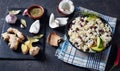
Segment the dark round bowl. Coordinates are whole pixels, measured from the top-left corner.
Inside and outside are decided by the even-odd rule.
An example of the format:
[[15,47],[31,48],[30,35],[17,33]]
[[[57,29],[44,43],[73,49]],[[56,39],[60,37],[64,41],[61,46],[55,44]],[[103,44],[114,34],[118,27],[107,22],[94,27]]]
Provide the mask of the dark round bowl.
[[[75,47],[74,43],[73,45],[72,43],[69,39],[68,31],[72,24],[73,24],[72,21],[77,17],[82,16],[80,17],[84,17],[86,16],[79,14],[81,13],[75,13],[74,15],[69,21],[66,27],[66,35],[67,39],[73,47],[77,48],[76,49],[85,53],[98,53],[102,52],[107,49],[108,49],[111,43],[111,41],[106,45],[105,49],[101,50],[103,51],[97,52],[98,51],[91,52],[87,52],[89,51],[83,52],[85,51],[78,49],[79,48]],[[111,31],[111,37],[113,36],[112,29],[112,28],[108,22],[102,18],[101,17],[97,17],[99,18],[103,21],[102,22],[108,25]],[[113,39],[111,39],[111,40],[112,40]]]

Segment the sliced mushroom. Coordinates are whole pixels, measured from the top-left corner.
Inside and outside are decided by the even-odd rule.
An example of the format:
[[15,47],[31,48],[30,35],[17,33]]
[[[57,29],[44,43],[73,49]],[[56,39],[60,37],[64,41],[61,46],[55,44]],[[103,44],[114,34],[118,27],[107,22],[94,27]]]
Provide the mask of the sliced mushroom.
[[49,34],[47,38],[47,43],[48,43],[52,46],[58,46],[61,39],[60,35],[59,37],[55,32],[53,32]]

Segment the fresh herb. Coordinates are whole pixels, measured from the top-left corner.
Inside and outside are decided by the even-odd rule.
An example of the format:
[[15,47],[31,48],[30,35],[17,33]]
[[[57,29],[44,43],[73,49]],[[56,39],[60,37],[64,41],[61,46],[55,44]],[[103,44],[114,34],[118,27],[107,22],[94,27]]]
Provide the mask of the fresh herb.
[[96,13],[86,12],[81,12],[82,15],[86,16],[90,17],[88,16],[93,17],[99,17]]
[[9,11],[9,14],[14,14],[15,15],[20,13],[22,11],[20,10],[13,10]]
[[35,38],[39,39],[43,37],[43,34],[42,34],[32,37]]
[[42,39],[43,35],[44,34],[42,34],[32,37],[27,37],[28,40],[32,42],[38,42],[41,37]]
[[26,21],[23,19],[20,20],[22,25],[25,27],[27,26]]
[[87,17],[87,21],[94,20],[98,18],[99,16],[97,14],[89,12],[81,12],[82,15],[86,17]]

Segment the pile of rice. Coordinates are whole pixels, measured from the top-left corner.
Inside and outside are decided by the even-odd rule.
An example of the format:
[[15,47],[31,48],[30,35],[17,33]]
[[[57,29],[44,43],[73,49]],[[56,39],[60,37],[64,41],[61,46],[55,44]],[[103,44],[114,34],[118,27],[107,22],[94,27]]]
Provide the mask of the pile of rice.
[[84,51],[84,52],[88,51],[86,52],[95,52],[93,51],[92,51],[91,47],[93,47],[97,45],[97,37],[100,37],[101,38],[103,42],[103,46],[106,47],[106,46],[110,41],[112,37],[111,34],[112,34],[110,28],[110,26],[107,26],[109,25],[103,22],[102,21],[100,18],[96,18],[88,21],[88,17],[78,17],[73,20],[71,25],[68,31],[69,40],[73,45],[79,49]]

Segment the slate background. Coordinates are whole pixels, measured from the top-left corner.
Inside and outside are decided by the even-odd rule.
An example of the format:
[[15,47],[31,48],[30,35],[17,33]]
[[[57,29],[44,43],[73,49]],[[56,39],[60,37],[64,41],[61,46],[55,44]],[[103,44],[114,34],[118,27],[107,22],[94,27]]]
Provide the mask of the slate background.
[[[28,60],[14,60],[4,59],[0,59],[0,71],[94,71],[89,69],[74,66],[63,62],[57,59],[58,58],[54,56],[56,48],[51,47],[47,44],[46,43],[45,53],[46,59],[42,60],[44,61]],[[107,64],[106,71],[108,71],[111,67],[115,58],[116,54],[116,46],[119,45],[120,45],[120,37],[119,39],[120,33],[120,15],[120,5],[119,7],[120,0],[71,0],[73,1],[75,6],[81,6],[98,12],[104,14],[115,17],[119,18],[118,19],[117,25],[115,33],[113,40],[113,47]],[[4,24],[4,19],[6,11],[9,8],[26,8],[31,5],[34,4],[39,4],[44,7],[47,11],[47,19],[44,20],[47,21],[48,21],[50,13],[54,13],[56,17],[61,16],[57,13],[56,9],[56,5],[57,6],[60,0],[0,0],[0,33],[1,33],[3,22]],[[119,65],[112,71],[120,71],[120,63]],[[53,31],[58,31],[56,30],[51,30],[48,26],[47,29],[48,29],[46,34]],[[48,23],[45,24],[48,25]],[[60,35],[62,34],[60,33],[59,33]]]

